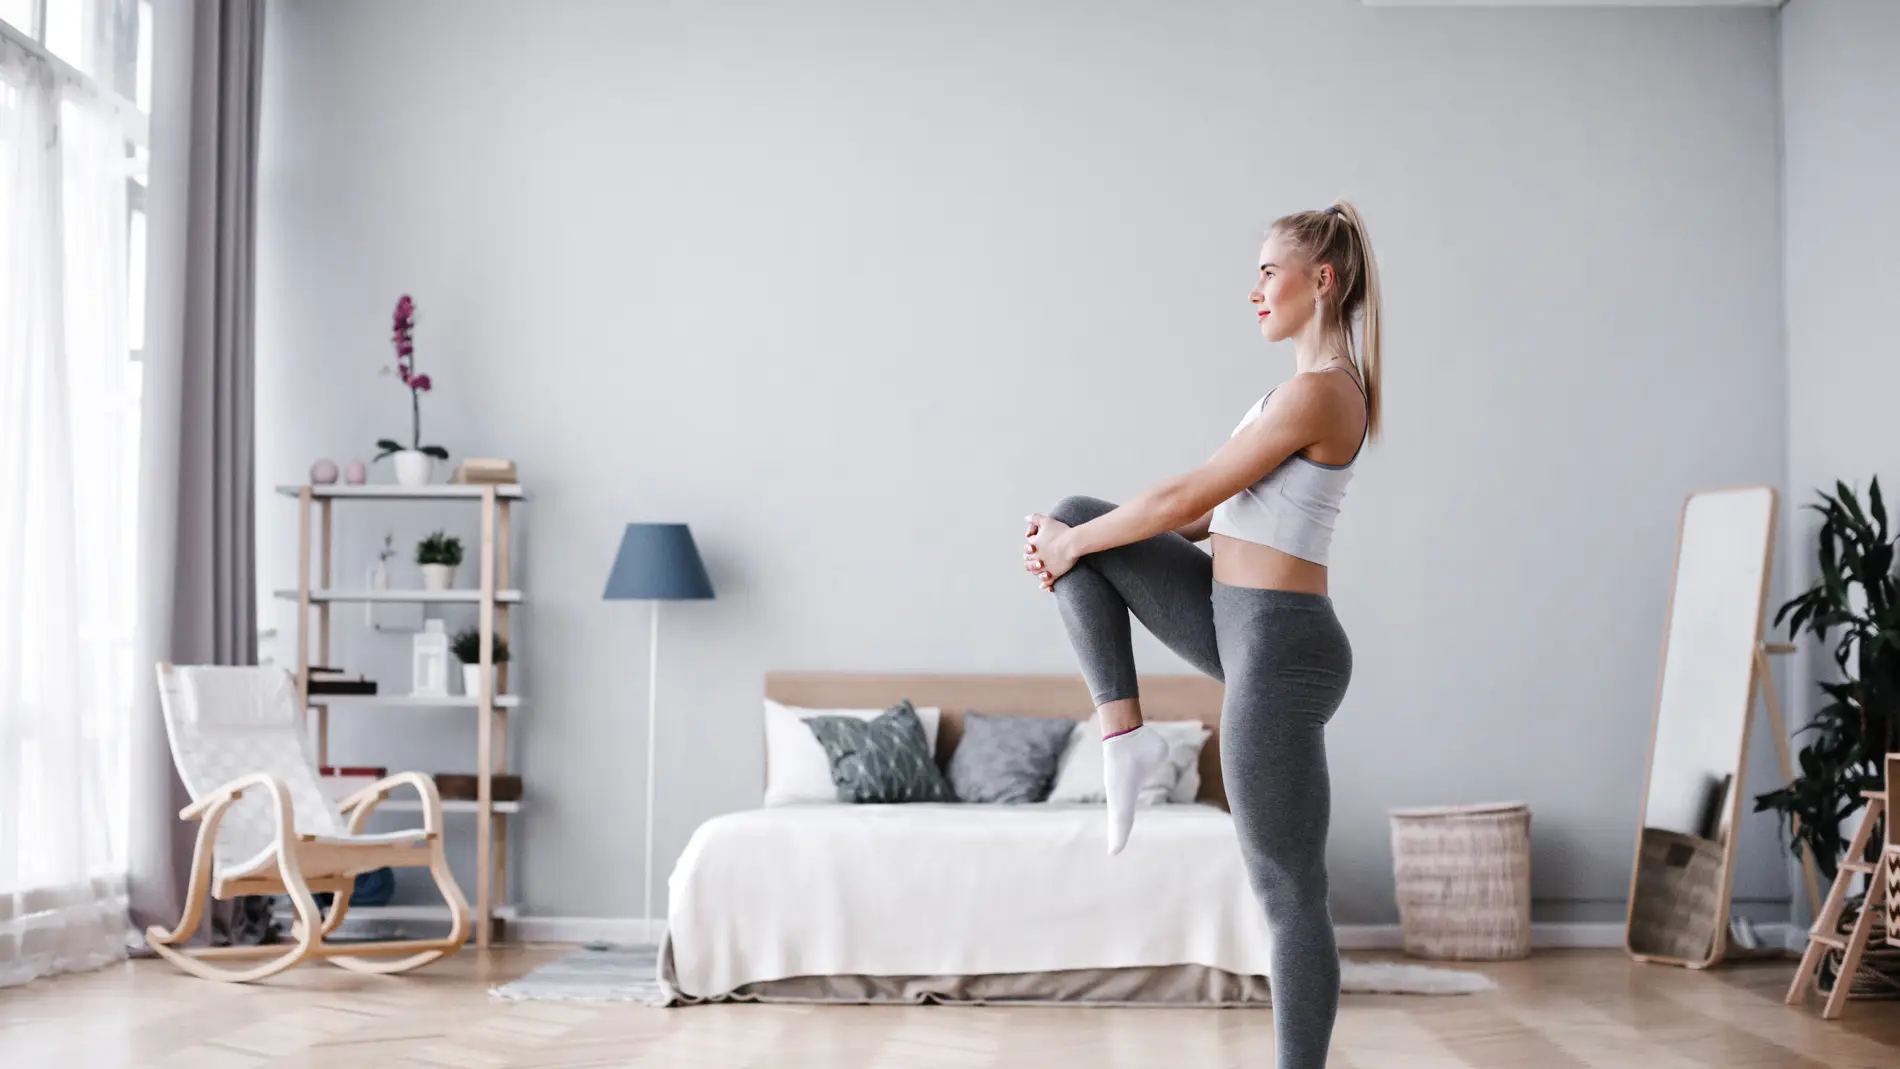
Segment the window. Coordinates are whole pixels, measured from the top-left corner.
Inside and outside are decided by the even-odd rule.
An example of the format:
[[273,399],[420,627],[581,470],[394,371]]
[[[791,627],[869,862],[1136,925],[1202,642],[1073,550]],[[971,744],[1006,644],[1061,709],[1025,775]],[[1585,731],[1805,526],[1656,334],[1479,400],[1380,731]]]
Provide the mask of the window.
[[[28,512],[22,539],[0,538],[0,552],[25,553],[29,579],[17,602],[0,608],[28,621],[65,622],[76,649],[28,636],[26,651],[53,649],[61,655],[22,663],[18,686],[0,694],[0,736],[14,752],[16,778],[0,775],[0,805],[17,815],[0,849],[0,896],[69,885],[80,866],[90,878],[124,873],[130,713],[137,686],[151,679],[134,671],[134,636],[142,390],[152,6],[151,0],[0,0],[0,248],[26,250],[0,260],[0,318],[41,314],[55,320],[56,343],[21,356],[36,374],[58,369],[67,410],[19,425],[0,425],[0,455],[35,463],[49,440],[58,443],[59,462],[28,474],[29,492],[64,477],[67,515],[50,519]],[[74,848],[73,780],[87,780],[85,832],[101,845]],[[83,667],[84,697],[69,694],[73,661]],[[30,566],[42,559],[78,562],[37,575]],[[0,953],[0,979],[9,964]]]
[[5,22],[24,31],[30,36],[35,36],[37,0],[0,0],[0,22]]
[[57,63],[66,82],[101,101],[124,108],[129,131],[137,132],[135,139],[141,147],[145,144],[144,119],[150,108],[153,0],[0,0],[0,34]]

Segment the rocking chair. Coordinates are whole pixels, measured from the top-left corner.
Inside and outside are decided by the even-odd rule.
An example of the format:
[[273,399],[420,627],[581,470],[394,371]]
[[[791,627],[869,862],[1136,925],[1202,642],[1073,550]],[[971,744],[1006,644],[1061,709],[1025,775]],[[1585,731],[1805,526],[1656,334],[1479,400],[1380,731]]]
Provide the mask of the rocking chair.
[[[417,771],[389,776],[337,803],[323,789],[300,722],[294,683],[285,670],[269,667],[160,666],[157,671],[165,723],[176,768],[193,800],[179,818],[201,821],[183,916],[175,929],[147,928],[146,940],[154,951],[196,977],[233,982],[259,981],[314,957],[360,973],[398,973],[429,964],[461,948],[470,931],[470,909],[444,858],[441,800],[433,780]],[[384,867],[429,867],[450,910],[451,930],[441,939],[332,943],[326,941],[346,917],[355,876]],[[202,922],[207,899],[288,894],[295,911],[291,945],[185,947]],[[422,829],[366,834],[359,830],[392,789],[412,786],[422,798]],[[326,915],[312,895],[325,891],[334,897]]]

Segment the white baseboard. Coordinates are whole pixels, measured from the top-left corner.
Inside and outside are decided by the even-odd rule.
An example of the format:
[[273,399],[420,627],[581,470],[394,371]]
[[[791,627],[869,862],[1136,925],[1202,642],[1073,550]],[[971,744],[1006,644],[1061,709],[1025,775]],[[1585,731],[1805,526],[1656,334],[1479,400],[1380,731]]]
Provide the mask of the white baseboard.
[[[1618,948],[1622,946],[1624,926],[1620,923],[1533,923],[1531,939],[1533,947],[1543,949]],[[1395,925],[1341,925],[1336,928],[1336,939],[1340,949],[1357,950],[1394,950],[1403,948],[1402,928]]]
[[1571,949],[1586,948],[1599,949],[1620,948],[1624,945],[1625,926],[1623,922],[1539,923],[1532,924],[1532,947],[1547,949]]
[[1402,946],[1401,928],[1397,925],[1341,925],[1335,927],[1335,936],[1338,948],[1348,950],[1369,950],[1396,949]]
[[[531,917],[521,917],[511,927],[524,942],[583,943],[598,941],[616,943],[657,943],[665,930],[665,921],[655,920],[650,925],[636,918]],[[1532,944],[1538,948],[1621,948],[1624,928],[1621,923],[1551,923],[1533,925]],[[1339,947],[1350,950],[1396,950],[1404,946],[1399,925],[1342,925],[1335,930]],[[1766,943],[1774,926],[1758,926]]]
[[525,916],[509,926],[523,942],[573,943],[604,942],[620,944],[658,943],[665,930],[665,922],[657,919],[651,922],[627,918],[541,917]]

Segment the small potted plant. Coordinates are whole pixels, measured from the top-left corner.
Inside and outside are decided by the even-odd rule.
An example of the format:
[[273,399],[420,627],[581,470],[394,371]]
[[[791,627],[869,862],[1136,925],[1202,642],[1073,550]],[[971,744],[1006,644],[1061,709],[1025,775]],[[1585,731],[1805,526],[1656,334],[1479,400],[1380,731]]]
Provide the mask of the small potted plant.
[[[462,665],[465,695],[473,697],[480,693],[480,635],[478,629],[468,628],[457,633],[452,640],[451,651]],[[509,661],[509,651],[505,640],[498,635],[492,638],[491,657],[499,678],[504,678],[500,671]]]
[[412,417],[411,443],[406,447],[394,439],[380,439],[377,444],[379,451],[374,459],[379,460],[386,456],[392,456],[398,484],[411,487],[427,485],[432,478],[434,460],[448,460],[447,449],[436,445],[425,445],[421,442],[419,395],[432,389],[432,380],[427,374],[414,374],[412,333],[415,307],[411,298],[404,294],[397,304],[393,314],[393,343],[397,357],[395,372],[411,395]]
[[446,591],[452,587],[456,567],[462,562],[463,548],[460,539],[437,530],[419,542],[416,549],[416,562],[421,568],[425,589],[432,591]]

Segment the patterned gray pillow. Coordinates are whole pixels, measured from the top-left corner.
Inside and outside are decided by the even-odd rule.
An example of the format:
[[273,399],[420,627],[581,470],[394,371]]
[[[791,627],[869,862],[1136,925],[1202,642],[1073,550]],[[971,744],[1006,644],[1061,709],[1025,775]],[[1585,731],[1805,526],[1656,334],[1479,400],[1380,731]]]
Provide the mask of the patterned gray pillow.
[[843,716],[813,716],[804,720],[826,752],[839,801],[848,803],[954,802],[955,798],[931,754],[923,724],[908,699],[869,720]]
[[1063,749],[1076,726],[1073,720],[1056,717],[1002,716],[965,712],[963,720],[963,735],[949,762],[948,779],[956,795],[961,801],[984,803],[1030,803],[1044,801],[1053,785]]

